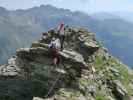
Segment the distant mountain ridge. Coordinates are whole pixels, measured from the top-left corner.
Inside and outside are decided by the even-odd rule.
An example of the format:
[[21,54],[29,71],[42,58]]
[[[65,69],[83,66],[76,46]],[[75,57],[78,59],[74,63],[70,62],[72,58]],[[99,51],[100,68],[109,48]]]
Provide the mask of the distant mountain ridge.
[[130,66],[133,66],[132,60],[133,56],[132,52],[133,48],[132,49],[133,45],[133,27],[132,29],[133,24],[132,22],[124,18],[122,20],[122,17],[120,15],[118,16],[114,14],[110,13],[104,13],[106,12],[102,13],[93,14],[92,17],[99,20],[103,20],[98,24],[100,25],[96,25],[99,27],[95,27],[98,29],[93,30],[97,33],[97,37],[101,39],[99,40],[102,40],[111,53],[123,61]]
[[112,14],[119,16],[124,19],[128,21],[133,23],[133,12],[123,12],[125,11],[121,12],[120,11],[118,12],[112,12]]
[[[112,18],[107,18],[107,14],[105,20],[99,20],[96,16],[94,17],[81,12],[71,12],[70,10],[57,8],[50,5],[41,5],[40,7],[36,7],[25,10],[20,9],[18,10],[11,11],[7,10],[6,9],[1,7],[0,10],[0,54],[2,55],[0,58],[0,63],[5,63],[7,59],[10,55],[14,54],[16,49],[20,47],[26,47],[35,40],[39,38],[39,36],[41,33],[46,31],[51,28],[56,27],[61,20],[64,20],[65,24],[71,26],[80,26],[88,28],[92,31],[96,33],[96,35],[99,39],[103,40],[105,44],[113,55],[117,54],[116,56],[121,59],[125,63],[131,66],[133,66],[133,62],[129,60],[133,57],[133,53],[128,51],[123,51],[119,46],[123,44],[124,48],[128,48],[133,49],[133,45],[131,35],[133,31],[132,26],[133,28],[133,24],[123,19],[116,16],[115,17],[111,16],[110,17]],[[121,53],[116,53],[119,51],[126,52],[125,54]],[[112,47],[108,44],[112,43]],[[121,37],[121,40],[116,39]],[[115,40],[116,38],[115,43],[114,42],[114,38]],[[128,56],[130,55],[131,57]]]
[[117,18],[122,19],[123,19],[129,22],[133,23],[133,12],[121,11],[115,11],[113,12],[99,12],[91,14],[90,15],[91,17],[95,17],[94,18],[103,20],[104,19],[116,19],[114,18],[119,19]]
[[120,19],[120,17],[116,15],[110,13],[104,12],[98,12],[100,13],[95,13],[90,15],[92,18],[100,20],[115,19]]

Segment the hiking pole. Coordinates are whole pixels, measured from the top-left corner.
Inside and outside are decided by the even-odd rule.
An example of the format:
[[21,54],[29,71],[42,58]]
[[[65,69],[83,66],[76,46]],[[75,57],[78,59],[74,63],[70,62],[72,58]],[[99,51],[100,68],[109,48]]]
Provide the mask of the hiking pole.
[[61,73],[59,73],[56,80],[54,82],[52,86],[45,97],[47,98],[53,90],[60,77],[61,77]]

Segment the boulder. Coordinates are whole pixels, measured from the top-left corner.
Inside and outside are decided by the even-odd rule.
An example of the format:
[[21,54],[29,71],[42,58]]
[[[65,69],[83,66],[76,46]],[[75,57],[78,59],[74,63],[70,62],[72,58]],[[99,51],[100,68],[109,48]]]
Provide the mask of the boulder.
[[17,76],[20,71],[20,69],[16,64],[16,59],[18,58],[14,57],[10,57],[12,58],[8,59],[8,64],[0,66],[0,76],[5,76],[5,77],[9,76],[10,77]]
[[88,93],[90,93],[93,97],[96,93],[96,86],[94,85],[89,85],[87,88]]
[[26,57],[33,59],[35,59],[38,55],[42,56],[40,55],[44,56],[43,55],[49,56],[49,50],[47,48],[41,47],[37,47],[35,48],[22,48],[18,50],[17,51],[17,56],[21,58],[28,58]]
[[48,44],[38,42],[34,42],[33,44],[32,42],[31,48],[35,48],[40,47],[47,48],[48,50]]
[[115,66],[107,68],[112,72],[110,73],[114,74],[115,76],[119,76],[120,74],[120,72],[116,69],[113,67]]
[[83,68],[86,68],[87,66],[87,64],[86,64],[82,55],[74,51],[63,50],[63,51],[59,53],[62,58],[66,61],[67,61],[73,65],[77,65]]
[[92,42],[86,42],[83,44],[87,47],[85,48],[92,49],[90,48],[94,49],[92,48],[97,49],[99,48],[99,44],[98,46],[94,41]]
[[133,100],[133,96],[132,97],[131,95],[130,100]]
[[37,97],[33,97],[33,99],[31,100],[56,100],[58,99],[51,98],[43,99],[45,98]]
[[123,86],[119,80],[114,80],[113,83],[113,88],[114,90],[113,91],[116,96],[122,100],[124,100],[124,99],[127,95],[127,91],[124,86]]
[[38,97],[33,97],[33,99],[31,100],[47,100],[39,97]]
[[11,77],[17,76],[19,72],[19,68],[18,68],[15,66],[8,65],[4,65],[0,67],[0,76]]

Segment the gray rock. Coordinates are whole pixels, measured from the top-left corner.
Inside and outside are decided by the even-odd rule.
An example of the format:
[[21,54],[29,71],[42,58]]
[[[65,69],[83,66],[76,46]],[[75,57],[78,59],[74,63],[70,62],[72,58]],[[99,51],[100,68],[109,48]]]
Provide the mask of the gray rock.
[[60,52],[60,54],[64,60],[66,60],[72,64],[72,65],[76,65],[75,64],[80,66],[81,67],[86,68],[87,66],[87,64],[86,64],[82,55],[74,51],[63,50],[63,52]]
[[131,95],[130,100],[133,100],[133,96],[132,97]]
[[119,80],[114,80],[113,83],[114,91],[115,95],[122,99],[123,100],[123,98],[127,95],[127,91],[124,86],[123,86]]
[[40,47],[47,48],[48,50],[48,44],[36,42],[32,43],[32,44],[31,48],[35,48]]
[[17,51],[17,56],[21,58],[25,58],[36,59],[38,55],[39,56],[43,55],[48,56],[49,56],[49,50],[47,48],[41,47],[38,47],[34,48],[22,48],[18,50]]
[[94,96],[96,93],[96,86],[94,85],[89,85],[87,88],[87,92],[92,94]]
[[5,77],[9,76],[10,77],[17,76],[20,70],[21,69],[16,66],[17,65],[12,65],[12,63],[10,61],[11,65],[4,65],[0,66],[0,76],[5,76]]
[[133,79],[131,79],[131,83],[133,84]]
[[132,91],[133,91],[133,84],[131,83],[129,83],[129,86]]
[[116,76],[119,76],[120,74],[118,70],[113,67],[109,67],[109,69],[111,72],[112,73]]
[[47,100],[39,97],[38,97],[33,97],[33,99],[31,100]]
[[33,99],[31,100],[56,100],[53,98],[48,98],[46,99],[38,97],[33,97]]
[[90,48],[94,48],[98,49],[99,48],[99,44],[98,46],[94,41],[92,42],[85,42],[84,44],[86,47],[90,49]]
[[80,97],[75,97],[75,100],[86,100],[86,98],[82,95],[78,96]]
[[18,75],[18,73],[16,72],[11,71],[9,72],[4,72],[1,76],[9,77],[13,77]]

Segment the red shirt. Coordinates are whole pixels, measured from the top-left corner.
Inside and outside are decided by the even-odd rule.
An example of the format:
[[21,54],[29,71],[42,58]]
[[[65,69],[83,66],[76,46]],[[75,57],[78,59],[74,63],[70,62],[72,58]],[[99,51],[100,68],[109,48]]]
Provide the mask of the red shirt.
[[64,31],[64,22],[61,22],[59,26],[59,30],[60,32]]

